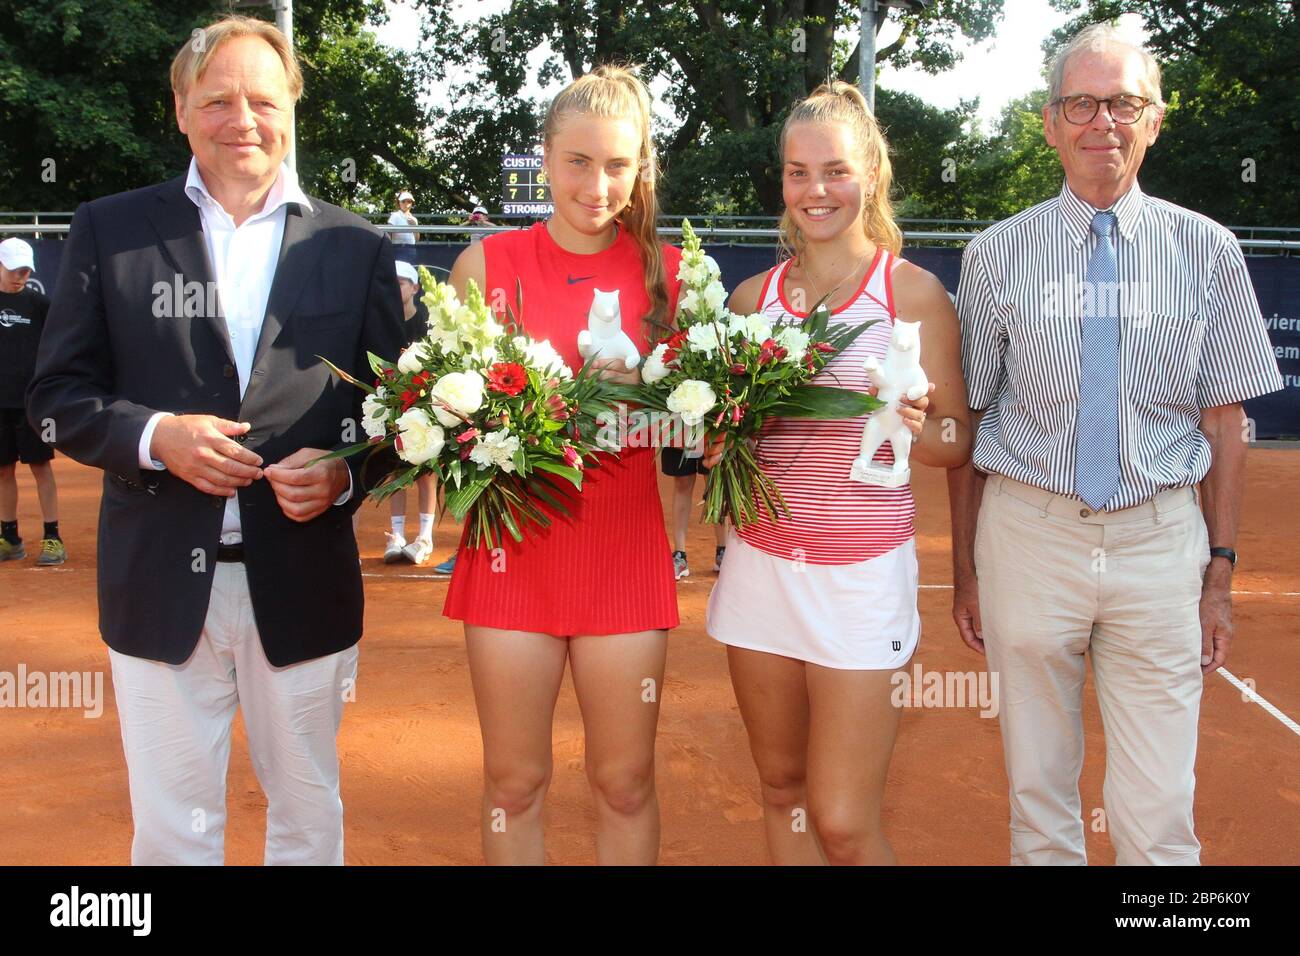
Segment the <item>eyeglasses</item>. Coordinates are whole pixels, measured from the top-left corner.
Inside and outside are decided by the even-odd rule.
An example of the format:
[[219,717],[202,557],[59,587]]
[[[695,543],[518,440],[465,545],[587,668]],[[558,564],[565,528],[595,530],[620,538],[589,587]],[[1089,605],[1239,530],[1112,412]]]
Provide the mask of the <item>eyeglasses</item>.
[[1126,94],[1100,99],[1084,94],[1055,99],[1050,105],[1062,107],[1062,112],[1068,122],[1075,125],[1084,125],[1092,122],[1098,113],[1102,104],[1106,104],[1111,118],[1118,124],[1131,125],[1139,119],[1146,107],[1153,102],[1148,98]]

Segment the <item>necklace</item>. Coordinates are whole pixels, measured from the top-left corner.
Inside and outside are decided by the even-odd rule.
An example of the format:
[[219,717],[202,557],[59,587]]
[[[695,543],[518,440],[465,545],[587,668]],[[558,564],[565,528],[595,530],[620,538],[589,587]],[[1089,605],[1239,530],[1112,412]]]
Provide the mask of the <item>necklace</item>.
[[[851,269],[839,280],[831,286],[832,293],[846,280],[855,274],[862,264],[868,254],[864,253]],[[814,278],[810,270],[804,265],[804,272],[809,280],[818,296],[817,302],[822,302],[825,298],[819,285]],[[827,302],[827,306],[829,310],[829,303]]]

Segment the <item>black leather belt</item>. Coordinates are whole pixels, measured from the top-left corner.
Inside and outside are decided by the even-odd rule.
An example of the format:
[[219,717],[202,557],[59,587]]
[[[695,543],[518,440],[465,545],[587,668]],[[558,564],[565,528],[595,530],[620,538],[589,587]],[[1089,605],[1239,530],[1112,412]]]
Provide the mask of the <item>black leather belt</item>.
[[244,562],[244,549],[242,543],[228,545],[222,544],[218,545],[216,560],[219,562]]

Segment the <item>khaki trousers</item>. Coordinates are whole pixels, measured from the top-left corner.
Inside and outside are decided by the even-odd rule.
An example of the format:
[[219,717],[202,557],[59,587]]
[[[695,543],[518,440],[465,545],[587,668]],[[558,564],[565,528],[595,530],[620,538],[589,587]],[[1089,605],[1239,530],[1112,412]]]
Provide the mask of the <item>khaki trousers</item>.
[[975,553],[983,634],[990,671],[999,672],[1001,729],[1010,791],[1012,864],[1085,864],[1086,858],[1078,785],[1084,754],[1082,703],[1086,653],[1090,653],[1106,742],[1105,821],[1120,864],[1198,864],[1200,847],[1193,828],[1194,769],[1201,693],[1199,600],[1209,547],[1206,527],[1192,488],[1172,489],[1141,505],[1113,513],[1095,513],[1078,498],[1061,496],[1000,476],[991,476],[986,484],[977,526]]

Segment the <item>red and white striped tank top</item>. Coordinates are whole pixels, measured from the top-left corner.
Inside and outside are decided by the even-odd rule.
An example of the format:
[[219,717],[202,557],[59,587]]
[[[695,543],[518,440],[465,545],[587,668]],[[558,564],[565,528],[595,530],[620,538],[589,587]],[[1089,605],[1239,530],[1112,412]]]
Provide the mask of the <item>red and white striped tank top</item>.
[[[859,454],[865,418],[824,421],[789,419],[770,419],[759,434],[757,459],[784,496],[792,515],[776,522],[764,519],[738,532],[741,538],[755,548],[784,559],[822,565],[841,565],[861,562],[889,552],[914,537],[914,502],[910,486],[884,488],[850,480],[851,464]],[[871,386],[863,365],[869,354],[884,359],[890,341],[895,313],[891,275],[899,260],[887,250],[879,249],[855,296],[832,312],[831,323],[855,325],[874,319],[881,320],[861,334],[851,346],[836,357],[814,378],[813,383],[865,391]],[[782,287],[791,259],[770,270],[760,297],[759,311],[773,324],[802,314],[791,307]],[[892,450],[886,441],[873,459],[878,462],[893,463]]]

